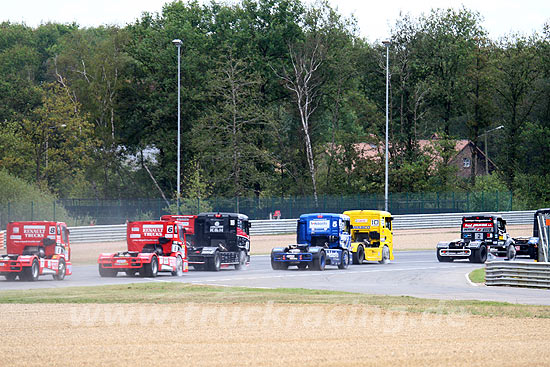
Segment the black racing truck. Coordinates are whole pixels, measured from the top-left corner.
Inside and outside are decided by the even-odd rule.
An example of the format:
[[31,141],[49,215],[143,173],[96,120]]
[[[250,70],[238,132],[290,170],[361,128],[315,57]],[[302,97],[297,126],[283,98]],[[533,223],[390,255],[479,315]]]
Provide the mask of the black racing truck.
[[249,236],[250,222],[248,216],[237,213],[201,213],[196,217],[194,227],[194,242],[188,246],[188,253],[189,263],[195,270],[205,270],[218,271],[223,267],[233,266],[238,270],[244,268],[250,262],[250,234]]
[[[515,243],[516,247],[517,255],[521,255],[528,256],[532,259],[537,260],[539,259],[539,250],[542,250],[541,246],[540,235],[540,230],[547,226],[547,223],[550,219],[550,208],[543,209],[539,209],[535,212],[534,216],[533,225],[533,236],[531,237],[523,236],[514,238]],[[539,217],[541,217],[541,221],[539,224]]]
[[500,215],[480,215],[478,216],[466,216],[462,218],[461,233],[461,238],[450,242],[439,242],[437,245],[437,259],[441,262],[451,262],[458,259],[467,259],[471,262],[478,263],[483,263],[487,260],[488,254],[512,260],[516,257],[516,249],[514,241],[506,231],[506,222]]

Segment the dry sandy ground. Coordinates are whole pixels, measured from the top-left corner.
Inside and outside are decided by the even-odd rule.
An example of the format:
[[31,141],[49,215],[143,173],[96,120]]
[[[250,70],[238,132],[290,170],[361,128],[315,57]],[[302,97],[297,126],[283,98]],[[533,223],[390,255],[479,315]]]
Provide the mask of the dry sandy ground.
[[112,304],[75,305],[71,304],[37,305],[3,304],[0,308],[4,321],[3,332],[4,337],[0,346],[0,365],[40,366],[93,365],[132,366],[171,365],[188,366],[423,366],[541,366],[550,364],[550,351],[547,346],[550,319],[530,319],[490,318],[466,315],[415,314],[396,311],[384,311],[370,306],[350,305],[308,305],[176,304],[169,305],[147,304],[130,305]]
[[[459,229],[451,228],[443,229],[401,230],[394,230],[394,247],[395,251],[410,250],[435,249],[436,244],[440,241],[449,241],[460,237]],[[119,242],[72,244],[72,260],[73,264],[89,264],[96,263],[100,253],[105,252],[113,252],[126,250],[126,244],[123,240]],[[251,241],[251,254],[268,254],[273,247],[281,246],[285,246],[289,244],[296,243],[296,234],[290,234],[286,235],[262,235],[252,236]],[[513,236],[529,236],[532,230],[531,225],[517,225],[508,227],[509,233]],[[0,250],[3,254],[5,250]]]

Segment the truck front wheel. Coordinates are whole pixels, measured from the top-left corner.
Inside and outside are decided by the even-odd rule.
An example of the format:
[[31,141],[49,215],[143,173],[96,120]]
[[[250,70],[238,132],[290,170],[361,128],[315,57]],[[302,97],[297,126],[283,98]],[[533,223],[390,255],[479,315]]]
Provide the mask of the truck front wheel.
[[235,269],[238,270],[239,270],[243,269],[246,265],[246,261],[247,257],[246,252],[245,250],[239,250],[239,263],[235,265]]
[[506,259],[510,261],[514,260],[516,256],[516,253],[515,246],[511,244],[507,247],[506,258]]
[[382,250],[382,257],[380,261],[378,262],[381,264],[387,264],[390,260],[390,254],[389,247],[385,245]]
[[353,253],[353,264],[362,264],[364,260],[364,250],[363,246],[358,246],[357,251]]
[[486,246],[482,245],[476,250],[472,250],[472,253],[469,258],[470,262],[477,263],[485,263],[487,259],[487,250]]
[[183,261],[182,257],[178,255],[176,259],[176,267],[175,271],[173,271],[170,273],[174,276],[182,276],[184,272],[183,271]]
[[58,265],[58,273],[53,275],[54,280],[62,280],[65,278],[66,272],[66,264],[64,259],[60,259]]
[[341,262],[338,266],[339,269],[346,269],[349,267],[350,259],[349,252],[348,250],[344,250],[342,254],[342,257]]

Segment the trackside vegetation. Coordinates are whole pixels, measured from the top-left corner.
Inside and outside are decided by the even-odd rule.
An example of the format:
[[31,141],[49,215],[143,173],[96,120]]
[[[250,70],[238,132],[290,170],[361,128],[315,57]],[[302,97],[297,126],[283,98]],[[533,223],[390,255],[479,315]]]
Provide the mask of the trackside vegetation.
[[[0,25],[0,169],[61,199],[110,199],[161,198],[167,208],[176,196],[177,86],[177,51],[171,40],[183,39],[181,51],[182,193],[185,210],[200,202],[208,208],[210,198],[258,198],[313,197],[383,193],[384,180],[385,94],[385,47],[378,42],[372,42],[361,33],[353,16],[337,12],[325,0],[311,5],[301,0],[242,0],[231,2],[168,1],[159,13],[144,13],[130,25],[86,27],[75,24],[44,23],[36,27],[7,22]],[[550,24],[540,25],[534,34],[522,35],[512,32],[497,40],[490,38],[479,13],[463,7],[454,9],[435,9],[417,17],[402,14],[391,27],[390,36],[390,188],[390,193],[481,192],[513,192],[515,203],[530,209],[550,204],[550,151],[540,148],[550,146]],[[457,141],[472,141],[470,158],[456,158]],[[486,149],[491,160],[486,170],[484,157]],[[457,177],[458,168],[473,174]],[[9,196],[0,185],[0,197]]]
[[222,304],[266,304],[270,303],[291,304],[354,304],[380,308],[384,310],[418,313],[430,313],[446,315],[459,314],[467,314],[491,317],[498,316],[520,318],[550,318],[550,307],[525,305],[498,302],[476,301],[449,301],[400,296],[384,296],[332,291],[291,288],[269,289],[259,288],[206,286],[167,282],[86,287],[73,287],[54,289],[43,289],[0,292],[0,304],[12,303],[21,304],[50,303],[105,304],[117,303],[126,304],[158,303],[163,304],[197,303]]
[[473,271],[468,275],[470,280],[474,283],[485,283],[485,268],[481,268]]

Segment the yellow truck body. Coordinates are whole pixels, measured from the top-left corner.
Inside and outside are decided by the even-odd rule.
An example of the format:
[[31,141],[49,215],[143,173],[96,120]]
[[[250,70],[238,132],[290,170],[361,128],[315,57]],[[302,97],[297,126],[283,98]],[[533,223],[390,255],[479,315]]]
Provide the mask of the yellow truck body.
[[349,216],[351,221],[351,233],[353,264],[361,264],[364,260],[369,261],[377,261],[381,263],[385,263],[394,259],[393,250],[393,245],[392,218],[391,213],[385,211],[371,210],[352,210],[342,213]]

